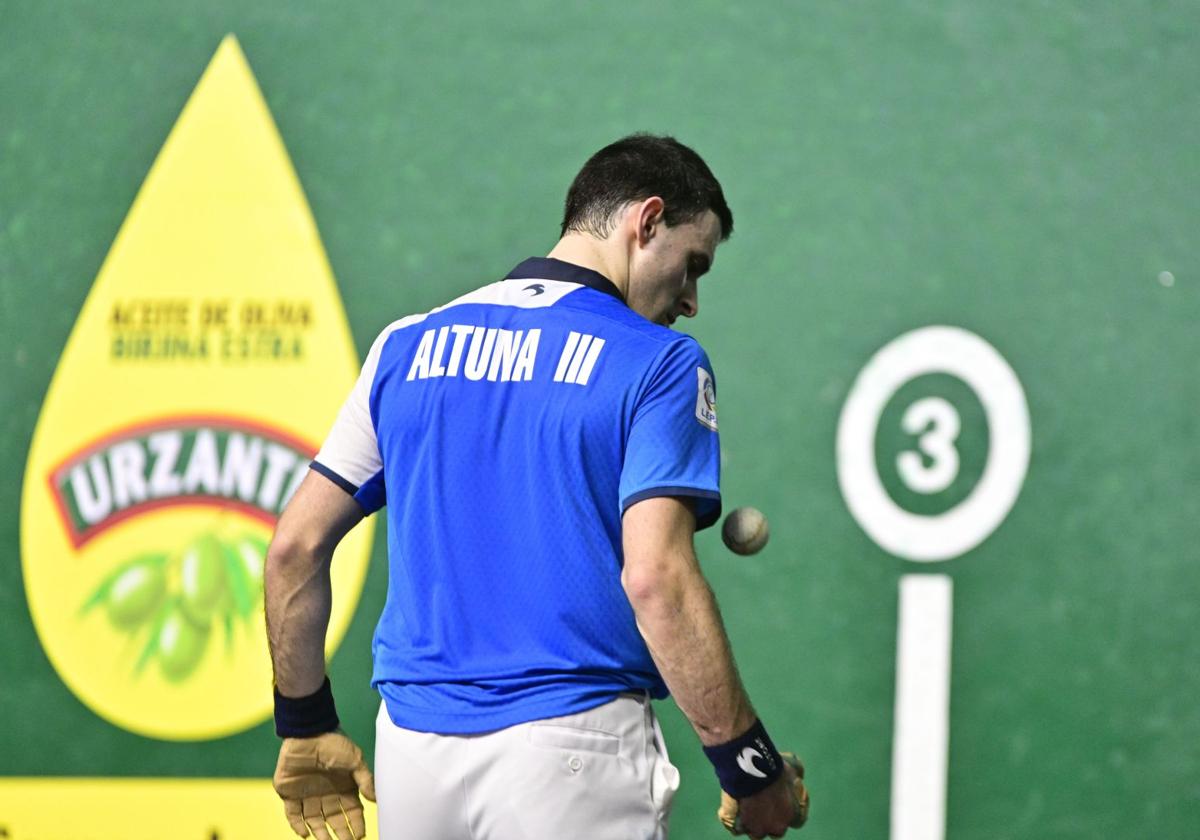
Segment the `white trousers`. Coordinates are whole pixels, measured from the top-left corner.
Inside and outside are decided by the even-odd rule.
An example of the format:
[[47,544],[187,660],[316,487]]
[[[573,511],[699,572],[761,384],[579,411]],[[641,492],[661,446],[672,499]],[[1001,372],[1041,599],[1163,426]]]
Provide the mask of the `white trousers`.
[[377,719],[375,770],[380,840],[666,840],[671,802],[679,783],[679,772],[670,762],[648,697],[629,694],[582,713],[536,721],[478,735],[437,735],[395,727],[382,704]]

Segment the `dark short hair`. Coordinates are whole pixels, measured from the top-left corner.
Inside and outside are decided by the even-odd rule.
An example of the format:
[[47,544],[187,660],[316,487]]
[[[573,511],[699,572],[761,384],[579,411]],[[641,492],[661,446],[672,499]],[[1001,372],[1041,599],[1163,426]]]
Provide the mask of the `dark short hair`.
[[601,149],[588,160],[572,182],[566,197],[561,232],[579,231],[605,239],[613,230],[613,216],[625,204],[655,196],[662,197],[664,204],[664,221],[669,226],[692,221],[709,209],[720,219],[722,240],[728,239],[733,230],[733,216],[725,200],[720,184],[700,156],[693,150],[672,137],[638,133],[623,138]]

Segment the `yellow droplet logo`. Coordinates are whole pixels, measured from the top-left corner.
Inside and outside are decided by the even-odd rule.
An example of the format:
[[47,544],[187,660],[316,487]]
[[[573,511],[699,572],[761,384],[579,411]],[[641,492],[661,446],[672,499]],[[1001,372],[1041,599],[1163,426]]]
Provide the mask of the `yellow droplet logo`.
[[[271,712],[270,667],[262,616],[262,578],[266,547],[276,519],[298,484],[357,374],[358,364],[345,315],[308,206],[277,131],[237,42],[231,35],[220,46],[149,173],[79,315],[48,390],[32,443],[24,480],[21,517],[22,566],[28,602],[41,643],[62,680],[96,713],[127,730],[160,738],[184,740],[220,737],[257,724]],[[330,656],[351,622],[369,559],[372,525],[366,520],[343,541],[333,562],[334,603],[326,651]]]

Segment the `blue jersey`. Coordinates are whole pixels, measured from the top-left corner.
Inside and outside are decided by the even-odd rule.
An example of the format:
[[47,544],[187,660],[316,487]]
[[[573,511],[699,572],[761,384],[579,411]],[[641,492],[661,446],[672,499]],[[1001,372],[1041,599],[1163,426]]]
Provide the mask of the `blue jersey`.
[[715,383],[708,359],[695,339],[644,319],[626,306],[614,285],[598,273],[550,258],[523,261],[508,277],[432,311],[393,322],[375,341],[358,381],[312,467],[352,493],[366,513],[388,506],[389,581],[386,602],[373,640],[374,680],[396,725],[431,733],[475,733],[584,710],[631,689],[662,698],[668,693],[641,636],[622,584],[622,513],[634,502],[657,495],[690,497],[700,529],[716,522],[720,509]]

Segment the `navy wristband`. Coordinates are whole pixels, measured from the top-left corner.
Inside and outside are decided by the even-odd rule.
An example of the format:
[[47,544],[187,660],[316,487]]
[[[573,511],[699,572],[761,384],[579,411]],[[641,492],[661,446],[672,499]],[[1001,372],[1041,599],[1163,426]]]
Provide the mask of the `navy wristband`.
[[330,682],[327,677],[320,688],[312,694],[299,698],[291,698],[281,695],[277,687],[274,691],[274,716],[277,735],[281,737],[311,737],[336,730],[340,724],[336,711]]
[[783,760],[760,721],[756,719],[754,725],[743,735],[724,744],[703,748],[705,754],[713,765],[722,789],[737,800],[757,793],[769,787],[783,772]]

